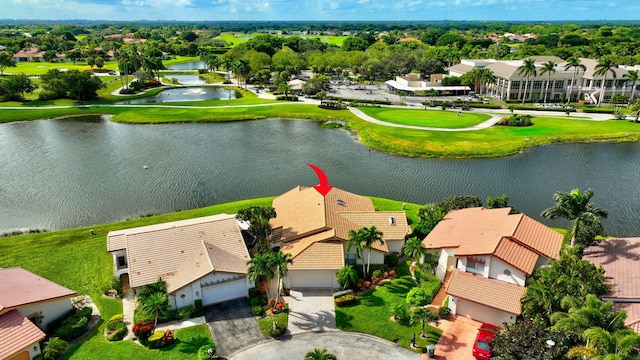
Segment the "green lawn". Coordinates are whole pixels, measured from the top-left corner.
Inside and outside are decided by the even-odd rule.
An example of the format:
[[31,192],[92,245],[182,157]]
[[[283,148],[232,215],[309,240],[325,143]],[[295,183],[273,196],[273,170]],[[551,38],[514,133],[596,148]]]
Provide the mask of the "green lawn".
[[285,310],[278,314],[274,316],[257,317],[257,321],[259,326],[262,332],[265,336],[270,337],[270,331],[273,327],[274,322],[288,327],[288,322],[289,308],[287,303],[285,306]]
[[451,111],[435,110],[400,109],[396,108],[376,107],[359,107],[359,110],[370,116],[385,122],[417,126],[443,128],[461,128],[470,127],[481,123],[491,118],[488,114],[469,112],[461,112],[459,116],[456,112]]
[[[78,61],[74,64],[73,62],[22,62],[16,63],[17,67],[6,67],[3,74],[21,74],[23,73],[29,75],[41,75],[52,69],[63,69],[84,71],[92,68],[85,62]],[[116,71],[118,67],[116,61],[105,61],[103,69],[113,70]]]
[[411,288],[415,286],[408,271],[408,262],[404,262],[398,268],[398,277],[392,281],[371,291],[360,297],[356,305],[344,307],[336,307],[336,322],[339,329],[347,331],[360,332],[374,335],[391,341],[398,342],[402,347],[410,348],[410,340],[416,333],[416,344],[423,348],[427,345],[437,343],[442,331],[434,327],[428,326],[424,329],[429,338],[423,339],[419,336],[421,332],[421,324],[410,325],[408,321],[395,322],[390,319],[390,309],[392,305],[405,302],[406,295]]

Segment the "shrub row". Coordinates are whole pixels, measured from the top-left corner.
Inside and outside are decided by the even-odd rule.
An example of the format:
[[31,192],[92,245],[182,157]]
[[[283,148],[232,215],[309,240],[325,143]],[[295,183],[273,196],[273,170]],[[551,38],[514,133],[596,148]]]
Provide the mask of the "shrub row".
[[597,113],[614,114],[615,111],[613,109],[601,108],[582,108],[582,111],[585,113]]
[[63,321],[60,326],[55,332],[55,336],[56,336],[66,341],[70,341],[76,339],[87,331],[88,326],[88,322],[91,317],[92,310],[90,307],[86,307],[81,310],[75,313]]
[[277,100],[297,101],[298,101],[298,97],[294,95],[289,95],[291,96],[277,96],[276,99]]
[[565,108],[559,107],[561,108],[554,107],[550,108],[521,105],[511,105],[507,108],[514,110],[520,110],[541,111],[548,111],[563,112],[563,113],[570,112],[574,112],[578,111],[576,109],[571,107],[567,108]]
[[371,104],[388,105],[392,105],[391,101],[382,100],[368,99],[362,99],[348,98],[334,97],[332,96],[327,98],[330,100],[335,101],[340,101],[353,103],[358,104]]

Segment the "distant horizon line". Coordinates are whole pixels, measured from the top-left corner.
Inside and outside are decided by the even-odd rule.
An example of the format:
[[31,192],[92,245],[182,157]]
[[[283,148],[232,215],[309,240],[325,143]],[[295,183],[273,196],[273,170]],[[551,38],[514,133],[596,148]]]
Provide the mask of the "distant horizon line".
[[448,22],[471,23],[588,23],[613,22],[640,23],[640,20],[610,19],[564,20],[467,20],[453,19],[431,20],[332,20],[328,19],[322,20],[266,20],[262,19],[258,20],[173,20],[160,19],[152,20],[147,19],[131,20],[84,19],[6,19],[0,19],[0,22],[89,22],[98,23],[102,22],[117,23],[138,23],[142,22],[149,23],[325,23],[328,21],[335,23],[437,23]]

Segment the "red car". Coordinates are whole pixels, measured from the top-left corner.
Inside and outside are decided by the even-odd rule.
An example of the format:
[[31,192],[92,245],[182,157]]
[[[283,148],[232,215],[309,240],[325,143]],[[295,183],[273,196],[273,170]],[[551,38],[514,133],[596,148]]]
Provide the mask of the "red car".
[[491,344],[498,330],[496,326],[489,324],[482,324],[478,331],[474,344],[473,348],[472,353],[475,359],[482,360],[490,359],[491,349]]

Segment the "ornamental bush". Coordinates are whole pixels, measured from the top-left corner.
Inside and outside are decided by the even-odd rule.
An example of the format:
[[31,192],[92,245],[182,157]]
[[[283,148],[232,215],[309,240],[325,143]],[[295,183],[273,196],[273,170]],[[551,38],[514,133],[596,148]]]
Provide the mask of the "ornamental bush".
[[70,341],[76,339],[87,331],[88,325],[88,320],[90,319],[92,310],[90,307],[86,307],[64,320],[60,326],[55,332],[55,336],[56,336],[66,341]]
[[137,338],[142,342],[146,341],[152,333],[154,326],[154,322],[152,321],[143,321],[145,322],[140,322],[135,324],[132,329],[132,331]]
[[215,357],[217,350],[215,344],[211,343],[212,344],[207,344],[200,347],[197,353],[197,356],[198,360],[210,360],[211,356],[209,353],[209,349],[213,349],[212,353]]
[[174,340],[174,333],[170,330],[163,331],[161,330],[157,330],[147,339],[147,344],[150,349],[157,349],[162,348],[168,346],[172,344]]
[[341,307],[350,305],[354,304],[357,300],[356,296],[355,295],[351,293],[352,294],[346,294],[341,296],[334,299],[336,306]]
[[270,336],[275,337],[273,338],[278,338],[280,337],[286,332],[287,328],[286,326],[278,323],[279,322],[274,322],[270,330],[269,331]]
[[104,333],[107,340],[110,341],[115,341],[122,340],[126,335],[128,331],[126,326],[123,321],[123,314],[116,314],[110,318],[105,325]]
[[408,293],[406,297],[406,302],[411,306],[415,306],[415,307],[427,305],[431,300],[424,288],[417,287],[413,287]]
[[441,306],[438,311],[438,315],[440,319],[449,319],[452,313],[451,309],[447,306]]

